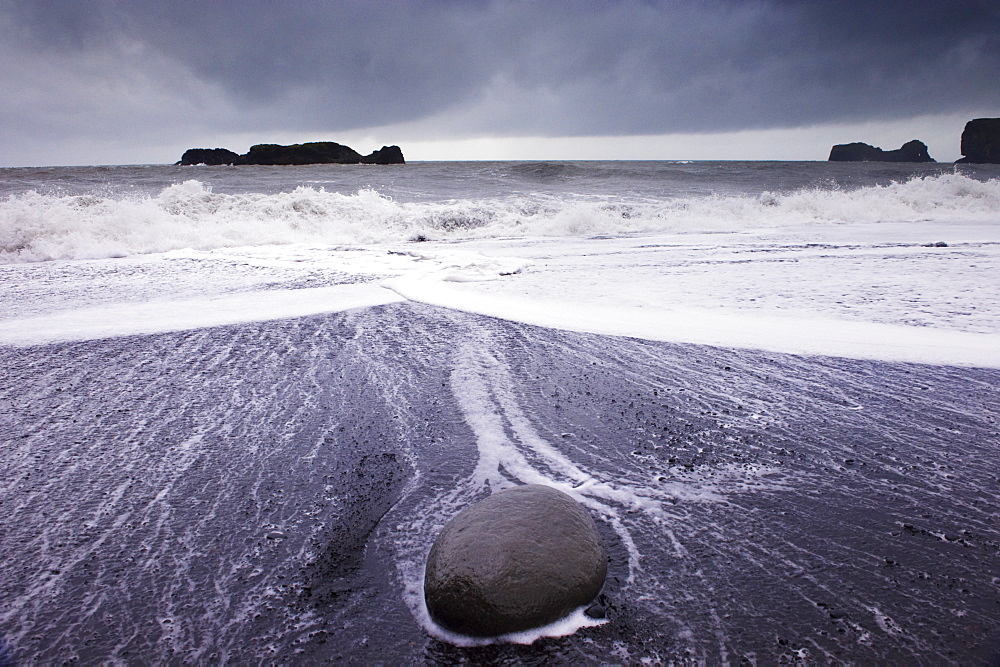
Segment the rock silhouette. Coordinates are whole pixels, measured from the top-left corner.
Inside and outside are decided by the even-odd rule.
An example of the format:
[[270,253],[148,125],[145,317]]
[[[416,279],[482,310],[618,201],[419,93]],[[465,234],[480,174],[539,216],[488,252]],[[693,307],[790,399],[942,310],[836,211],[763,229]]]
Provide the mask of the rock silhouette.
[[979,118],[967,122],[961,137],[961,152],[964,157],[956,161],[962,163],[987,163],[1000,164],[1000,118]]
[[177,164],[186,165],[191,165],[202,164],[214,166],[235,164],[239,161],[241,156],[234,152],[227,149],[221,148],[208,149],[202,148],[196,148],[185,151],[181,159]]
[[828,161],[870,161],[893,162],[936,162],[930,156],[926,145],[918,140],[912,140],[903,144],[899,149],[887,151],[875,146],[860,142],[836,145],[832,147]]
[[252,146],[247,154],[241,155],[227,149],[220,148],[210,149],[196,148],[187,150],[176,164],[181,165],[205,164],[210,165],[296,165],[319,164],[406,164],[403,154],[399,146],[385,146],[367,156],[363,156],[350,147],[333,142],[308,142],[310,143],[288,145],[268,144],[260,144]]

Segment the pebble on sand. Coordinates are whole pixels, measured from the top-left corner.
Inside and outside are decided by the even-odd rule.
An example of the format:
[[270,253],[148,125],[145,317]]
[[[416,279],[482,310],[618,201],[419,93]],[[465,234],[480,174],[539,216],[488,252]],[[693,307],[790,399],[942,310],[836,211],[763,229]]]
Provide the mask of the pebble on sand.
[[504,490],[463,510],[447,524],[435,541],[426,564],[424,590],[427,607],[432,618],[444,628],[465,635],[485,637],[502,635],[538,627],[555,621],[593,600],[601,590],[606,576],[607,560],[594,521],[586,509],[567,494],[545,485],[526,485]]

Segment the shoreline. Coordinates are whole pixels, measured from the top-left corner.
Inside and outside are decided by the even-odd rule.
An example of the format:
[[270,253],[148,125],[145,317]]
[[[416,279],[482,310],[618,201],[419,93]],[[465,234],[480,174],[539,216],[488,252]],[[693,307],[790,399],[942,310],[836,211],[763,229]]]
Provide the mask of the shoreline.
[[[0,391],[0,434],[4,447],[0,551],[0,635],[18,661],[120,660],[574,660],[590,661],[788,659],[876,661],[927,660],[989,662],[1000,650],[988,630],[998,622],[1000,586],[996,435],[1000,370],[789,355],[555,331],[409,302],[340,313],[178,332],[0,350],[8,380]],[[516,484],[532,474],[579,489],[599,521],[610,554],[608,624],[533,644],[461,648],[428,637],[413,611],[413,592],[437,525],[494,484]],[[499,431],[469,421],[470,414],[492,415]]]

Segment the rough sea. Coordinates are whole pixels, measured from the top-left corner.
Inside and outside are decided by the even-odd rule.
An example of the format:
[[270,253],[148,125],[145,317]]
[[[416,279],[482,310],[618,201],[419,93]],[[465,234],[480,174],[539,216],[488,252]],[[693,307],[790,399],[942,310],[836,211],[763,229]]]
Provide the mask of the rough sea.
[[[1000,645],[1000,166],[795,162],[420,162],[397,166],[206,167],[148,166],[0,169],[0,664],[495,663],[792,663],[997,664]],[[430,621],[422,600],[423,566],[435,536],[451,516],[494,491],[525,482],[554,485],[586,505],[598,523],[609,559],[603,621],[577,614],[536,632],[486,642],[450,634]]]

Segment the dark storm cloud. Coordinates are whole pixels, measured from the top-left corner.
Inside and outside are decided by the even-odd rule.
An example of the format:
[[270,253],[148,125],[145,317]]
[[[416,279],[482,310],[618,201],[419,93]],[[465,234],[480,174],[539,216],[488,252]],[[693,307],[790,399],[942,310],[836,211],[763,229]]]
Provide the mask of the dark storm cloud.
[[[876,120],[1000,106],[1000,13],[994,2],[746,1],[593,2],[549,0],[534,2],[281,2],[256,0],[193,2],[0,0],[0,37],[16,43],[21,67],[39,72],[16,79],[21,85],[42,84],[63,61],[71,68],[80,57],[96,59],[75,78],[101,72],[101,53],[123,70],[114,81],[87,92],[85,80],[74,82],[77,105],[112,108],[116,95],[131,95],[135,112],[122,122],[226,128],[230,131],[344,130],[437,118],[440,132],[523,135],[636,134],[805,126],[822,122]],[[175,101],[176,109],[159,112],[135,99],[162,80],[161,94]],[[38,121],[52,110],[21,105],[21,122]]]

